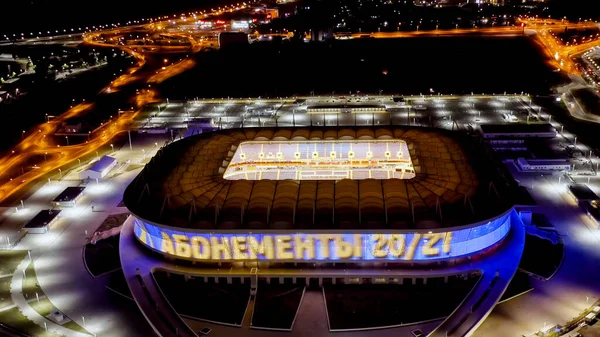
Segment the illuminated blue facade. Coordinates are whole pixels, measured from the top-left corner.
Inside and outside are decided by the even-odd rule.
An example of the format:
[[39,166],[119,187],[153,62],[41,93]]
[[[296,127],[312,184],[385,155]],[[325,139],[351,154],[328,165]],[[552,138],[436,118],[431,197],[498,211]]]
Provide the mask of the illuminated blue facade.
[[134,232],[139,241],[155,251],[178,258],[200,261],[248,261],[263,260],[286,261],[428,261],[450,259],[468,256],[494,246],[504,239],[510,230],[511,224],[519,216],[512,210],[488,222],[466,228],[443,232],[409,231],[351,232],[299,232],[239,233],[210,233],[164,227],[148,223],[138,218],[134,219]]

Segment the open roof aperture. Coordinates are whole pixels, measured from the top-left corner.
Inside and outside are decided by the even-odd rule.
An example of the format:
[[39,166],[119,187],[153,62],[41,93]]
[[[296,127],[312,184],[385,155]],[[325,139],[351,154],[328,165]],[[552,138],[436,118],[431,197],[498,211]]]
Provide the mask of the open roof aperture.
[[224,179],[233,180],[333,180],[350,179],[354,180],[373,179],[411,179],[415,177],[415,173],[406,142],[402,140],[395,139],[391,140],[347,140],[283,141],[250,141],[240,143],[233,157],[224,174]]

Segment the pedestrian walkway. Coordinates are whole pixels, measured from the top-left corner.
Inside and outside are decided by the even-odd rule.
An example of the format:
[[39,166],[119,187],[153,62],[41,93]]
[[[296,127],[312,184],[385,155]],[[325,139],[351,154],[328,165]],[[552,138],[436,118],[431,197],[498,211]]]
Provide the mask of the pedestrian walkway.
[[26,257],[18,266],[12,278],[11,285],[11,297],[13,302],[19,309],[25,317],[39,326],[53,332],[69,337],[89,337],[90,335],[66,328],[42,316],[29,305],[30,300],[25,299],[22,290],[25,271],[32,261],[29,257]]
[[497,337],[525,335],[556,324],[563,324],[584,311],[600,297],[600,285],[597,281],[600,277],[600,270],[589,266],[597,266],[600,262],[600,231],[577,205],[573,203],[564,186],[557,184],[556,177],[550,185],[548,179],[537,176],[527,179],[523,177],[517,178],[526,186],[534,186],[529,190],[535,200],[543,206],[536,207],[536,212],[545,214],[552,223],[564,242],[565,255],[561,266],[553,277],[548,281],[532,280],[534,290],[497,306],[489,317],[473,335],[477,337]]
[[[39,286],[54,306],[75,323],[98,336],[117,337],[146,337],[154,335],[133,301],[129,302],[105,288],[108,283],[108,277],[93,278],[85,267],[83,259],[83,248],[98,226],[112,213],[123,213],[123,208],[117,207],[120,202],[123,191],[140,170],[135,170],[121,173],[118,177],[89,185],[84,195],[73,208],[64,209],[59,220],[50,229],[46,234],[29,234],[14,249],[30,250]],[[29,305],[21,292],[23,280],[23,272],[32,261],[27,257],[14,274],[11,289],[11,294],[16,307],[29,319],[44,329],[44,322],[49,330],[69,336],[90,336],[61,326],[41,316]],[[25,211],[18,215],[9,215],[11,221],[22,226],[24,220],[18,216],[31,216],[41,209],[47,208],[50,200],[69,183],[53,181],[51,185],[45,186],[25,201]],[[98,205],[102,211],[92,212],[93,205]]]

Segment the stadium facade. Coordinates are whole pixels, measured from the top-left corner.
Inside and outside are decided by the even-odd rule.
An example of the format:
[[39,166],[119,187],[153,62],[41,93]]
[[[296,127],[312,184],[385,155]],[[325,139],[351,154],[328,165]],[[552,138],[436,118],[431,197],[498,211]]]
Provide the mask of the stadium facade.
[[335,265],[347,267],[360,266],[382,267],[427,264],[455,264],[493,250],[508,236],[515,218],[511,203],[513,190],[509,182],[491,167],[496,167],[466,135],[441,130],[397,127],[370,128],[317,128],[224,130],[184,139],[161,149],[126,191],[124,200],[134,217],[134,232],[140,243],[149,249],[168,258],[221,266],[225,264],[245,268],[304,268]]

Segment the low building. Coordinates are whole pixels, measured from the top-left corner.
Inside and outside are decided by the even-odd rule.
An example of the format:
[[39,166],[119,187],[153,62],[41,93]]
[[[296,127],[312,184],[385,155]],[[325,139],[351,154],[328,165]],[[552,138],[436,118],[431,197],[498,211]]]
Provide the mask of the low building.
[[482,124],[480,127],[483,138],[489,139],[500,138],[552,138],[556,137],[557,133],[554,127],[550,124],[546,123],[547,124]]
[[585,201],[589,202],[596,201],[600,200],[597,194],[596,194],[585,184],[573,184],[569,186],[569,193],[574,197],[577,202],[585,202]]
[[345,104],[341,105],[331,104],[329,105],[326,104],[322,105],[311,105],[307,107],[307,114],[322,113],[382,113],[387,111],[384,105],[372,104]]
[[520,157],[522,158],[518,158],[516,162],[518,167],[523,171],[572,171],[573,165],[569,160],[565,159],[527,159]]
[[58,207],[74,207],[77,201],[83,196],[83,192],[85,189],[85,187],[81,187],[68,187],[55,198],[52,201],[53,206]]
[[117,162],[116,158],[108,156],[105,156],[96,162],[89,168],[79,173],[80,179],[102,179],[107,175],[110,170],[116,166]]
[[25,229],[27,229],[28,233],[37,234],[43,234],[47,232],[49,228],[59,217],[61,210],[48,209],[41,211],[24,226]]

